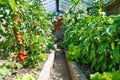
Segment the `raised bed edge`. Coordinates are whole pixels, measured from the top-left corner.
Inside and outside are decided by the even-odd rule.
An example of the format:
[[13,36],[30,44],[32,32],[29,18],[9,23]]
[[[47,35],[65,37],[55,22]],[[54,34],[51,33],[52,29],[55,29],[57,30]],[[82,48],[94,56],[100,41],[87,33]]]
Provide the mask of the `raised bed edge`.
[[[40,73],[39,74],[39,75],[37,80],[50,80],[50,74],[51,70],[53,67],[54,60],[55,54],[55,50],[51,50],[47,60],[44,65]],[[55,45],[54,45],[55,47],[57,46]]]
[[[85,76],[77,65],[75,61],[68,61],[67,59],[67,62],[70,72],[72,79],[73,80],[87,80],[86,76]],[[65,50],[66,60],[68,56],[66,51]]]

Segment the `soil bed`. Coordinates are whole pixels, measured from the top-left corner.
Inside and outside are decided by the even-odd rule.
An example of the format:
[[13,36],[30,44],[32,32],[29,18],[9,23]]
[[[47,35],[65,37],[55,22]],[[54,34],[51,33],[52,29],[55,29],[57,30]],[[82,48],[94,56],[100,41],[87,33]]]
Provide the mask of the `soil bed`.
[[[12,75],[10,76],[2,76],[3,80],[11,80],[15,79],[16,76],[20,76],[18,75],[29,73],[27,74],[37,75],[38,76],[43,67],[45,63],[46,62],[40,62],[39,64],[35,64],[37,65],[34,69],[32,68],[28,68],[23,66],[23,68],[21,69],[14,69],[16,68],[12,69],[10,68],[8,69],[12,70]],[[0,66],[1,66],[11,61],[5,60],[0,60]],[[48,53],[47,55],[49,55]]]
[[90,65],[86,64],[83,64],[79,63],[77,64],[82,72],[86,77],[88,80],[90,80],[90,74],[96,73],[95,72],[95,71],[90,69]]

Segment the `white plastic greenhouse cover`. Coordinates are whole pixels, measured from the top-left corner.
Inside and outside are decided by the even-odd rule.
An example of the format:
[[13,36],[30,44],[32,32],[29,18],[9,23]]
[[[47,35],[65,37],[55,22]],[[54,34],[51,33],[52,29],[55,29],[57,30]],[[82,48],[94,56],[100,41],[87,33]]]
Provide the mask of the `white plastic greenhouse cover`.
[[[44,7],[47,12],[57,12],[57,8],[56,5],[57,7],[56,0],[40,0],[42,3]],[[59,0],[59,4],[58,8],[59,6],[59,11],[62,12],[64,12],[68,9],[73,5],[71,1],[72,0]],[[87,7],[91,7],[93,4],[92,5],[93,1],[98,1],[96,0],[83,0],[84,6]],[[106,2],[112,1],[110,0],[106,0]]]
[[[41,0],[42,3],[44,7],[47,12],[57,12],[56,1],[57,0]],[[69,9],[69,8],[72,4],[71,0],[59,0],[59,11],[63,12],[67,9]]]
[[56,1],[54,0],[41,0],[42,3],[44,7],[47,12],[56,12]]

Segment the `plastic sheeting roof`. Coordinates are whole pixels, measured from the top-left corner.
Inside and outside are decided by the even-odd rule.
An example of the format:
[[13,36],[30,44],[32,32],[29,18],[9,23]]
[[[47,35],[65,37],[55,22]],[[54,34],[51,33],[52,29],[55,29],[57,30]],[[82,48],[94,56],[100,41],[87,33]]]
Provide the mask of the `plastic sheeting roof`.
[[42,3],[44,7],[47,12],[56,12],[56,1],[54,0],[41,0]]
[[[68,9],[73,5],[71,1],[71,0],[40,0],[42,3],[44,7],[47,12],[59,12],[57,11],[61,12],[64,12]],[[93,1],[97,1],[95,0],[83,0],[84,5],[87,7],[91,7],[93,4],[92,5]],[[106,0],[106,2],[112,1],[110,0]],[[57,4],[57,1],[58,1],[59,4]],[[59,9],[59,10],[58,11],[58,9]]]
[[57,6],[56,2],[56,0],[41,0],[42,3],[44,7],[47,12],[57,12],[57,8],[58,7],[60,12],[65,12],[65,10],[71,8],[69,7],[73,5],[72,4],[71,0],[59,0],[59,4],[58,5],[60,6]]

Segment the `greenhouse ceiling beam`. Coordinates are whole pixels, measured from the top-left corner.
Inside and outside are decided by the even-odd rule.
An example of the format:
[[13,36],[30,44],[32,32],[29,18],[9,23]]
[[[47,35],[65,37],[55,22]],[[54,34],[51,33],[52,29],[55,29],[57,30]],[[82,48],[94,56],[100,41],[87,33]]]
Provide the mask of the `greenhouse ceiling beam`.
[[59,12],[59,0],[56,0],[56,11]]

